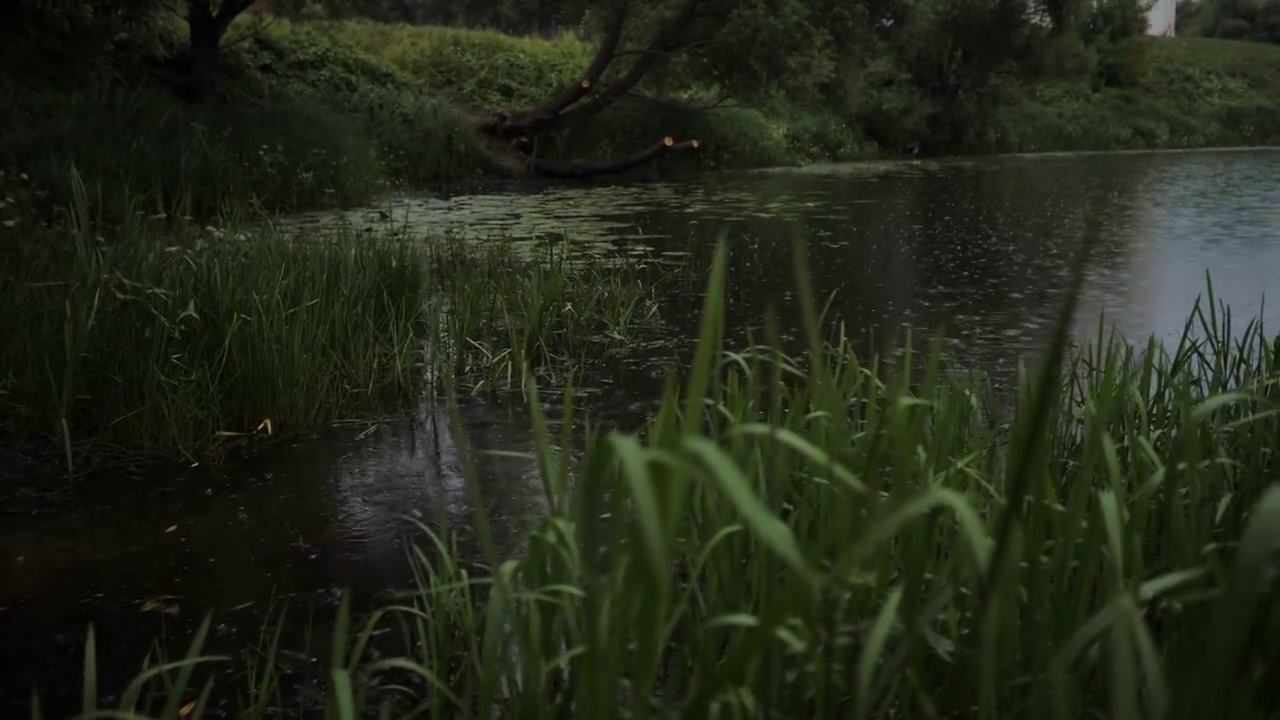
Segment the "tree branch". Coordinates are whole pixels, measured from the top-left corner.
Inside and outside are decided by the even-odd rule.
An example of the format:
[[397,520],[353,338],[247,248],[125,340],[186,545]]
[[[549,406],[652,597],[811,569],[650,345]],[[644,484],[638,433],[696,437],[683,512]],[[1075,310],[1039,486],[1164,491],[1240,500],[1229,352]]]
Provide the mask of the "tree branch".
[[654,145],[631,155],[616,159],[585,161],[562,161],[539,159],[532,159],[530,165],[534,171],[549,177],[572,179],[580,179],[624,172],[648,163],[670,152],[696,150],[699,146],[699,141],[695,139],[677,143],[669,136]]
[[255,0],[222,0],[214,17],[220,36],[224,33],[234,19],[254,4]]
[[508,127],[524,128],[549,120],[581,99],[599,83],[602,76],[616,57],[630,11],[630,0],[613,0],[614,10],[612,19],[592,61],[581,80],[566,87],[555,97],[537,108],[525,111],[514,112],[502,123]]
[[695,18],[699,0],[686,0],[680,11],[654,38],[650,44],[647,52],[636,61],[625,75],[597,95],[581,103],[563,110],[548,121],[539,129],[552,129],[585,119],[599,113],[618,101],[640,83],[662,57],[681,46],[680,37],[684,30]]

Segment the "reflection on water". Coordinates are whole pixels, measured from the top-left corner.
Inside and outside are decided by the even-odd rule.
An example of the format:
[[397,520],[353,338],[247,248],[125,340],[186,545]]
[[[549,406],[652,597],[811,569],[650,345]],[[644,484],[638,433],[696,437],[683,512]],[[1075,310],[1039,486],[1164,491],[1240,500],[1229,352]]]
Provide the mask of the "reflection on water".
[[[378,208],[290,219],[301,227],[340,219],[358,225],[398,224],[411,228],[530,247],[565,241],[586,252],[681,253],[705,267],[717,238],[730,241],[729,322],[740,333],[773,307],[787,325],[795,322],[790,239],[800,234],[808,241],[814,286],[849,333],[866,347],[884,349],[905,333],[941,329],[948,349],[965,363],[1007,377],[1019,358],[1033,356],[1046,340],[1072,255],[1087,241],[1091,250],[1078,334],[1091,337],[1100,313],[1130,338],[1177,335],[1209,271],[1219,296],[1243,316],[1259,313],[1263,296],[1280,291],[1280,151],[1015,157],[959,162],[874,164],[710,176],[689,182],[548,187],[535,191],[392,199]],[[164,627],[180,639],[211,605],[225,612],[221,641],[241,648],[269,598],[292,595],[332,602],[334,588],[348,586],[367,599],[405,581],[404,540],[415,519],[455,531],[470,553],[470,502],[459,468],[458,444],[439,407],[428,405],[411,421],[336,430],[230,467],[168,469],[160,479],[118,477],[83,483],[60,511],[11,491],[0,510],[0,640],[7,652],[0,678],[0,717],[23,711],[32,679],[73,683],[85,622],[97,622],[101,645],[133,664],[151,636]],[[519,529],[542,505],[534,464],[508,452],[479,456],[483,497],[495,519],[496,541],[507,552],[518,552]],[[469,444],[479,449],[524,452],[531,446],[523,409],[475,401],[460,407]],[[604,394],[582,400],[609,424],[634,423],[655,380],[626,378]],[[698,323],[688,296],[669,297],[662,314],[688,343]],[[1277,320],[1274,302],[1266,310],[1269,327]],[[161,605],[145,603],[159,596],[175,596]]]

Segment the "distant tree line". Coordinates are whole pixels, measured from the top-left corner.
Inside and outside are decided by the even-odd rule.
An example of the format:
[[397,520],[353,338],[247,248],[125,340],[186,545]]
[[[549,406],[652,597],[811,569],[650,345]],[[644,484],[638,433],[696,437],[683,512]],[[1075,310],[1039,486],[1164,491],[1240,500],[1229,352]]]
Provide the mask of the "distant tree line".
[[[289,17],[365,17],[385,21],[489,27],[513,33],[573,32],[598,47],[594,58],[575,82],[539,107],[504,110],[477,122],[482,130],[520,149],[538,136],[582,120],[636,95],[669,95],[694,86],[706,95],[761,105],[780,100],[796,106],[822,106],[856,122],[874,140],[890,148],[923,139],[940,150],[968,142],[961,134],[984,131],[983,113],[1007,86],[1034,77],[1086,78],[1096,87],[1131,84],[1144,72],[1143,44],[1134,42],[1143,25],[1145,0],[267,0],[271,12]],[[219,51],[228,28],[255,5],[254,0],[0,0],[11,20],[4,31],[70,47],[81,62],[92,62],[92,53],[143,53],[155,27],[173,27],[174,12],[187,20],[186,48],[166,49],[187,58],[189,99],[200,102],[218,95]],[[1212,0],[1242,4],[1250,0]]]

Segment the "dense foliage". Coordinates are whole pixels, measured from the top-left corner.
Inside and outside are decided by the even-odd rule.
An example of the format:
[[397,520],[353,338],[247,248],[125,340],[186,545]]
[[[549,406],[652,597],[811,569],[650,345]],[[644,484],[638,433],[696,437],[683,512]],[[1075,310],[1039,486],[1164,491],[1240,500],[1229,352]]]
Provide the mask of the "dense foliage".
[[[1132,84],[1149,66],[1131,39],[1142,31],[1141,0],[1106,0],[1096,3],[1079,0],[816,0],[665,0],[633,7],[623,43],[635,50],[669,28],[687,4],[694,9],[667,61],[642,81],[643,90],[664,94],[703,94],[761,106],[776,101],[830,108],[840,117],[851,118],[877,142],[895,148],[913,140],[945,151],[962,146],[986,119],[984,109],[1013,81],[1066,75],[1086,77],[1093,86]],[[454,23],[544,34],[554,29],[571,29],[592,39],[604,36],[613,0],[526,3],[443,0],[299,0],[274,6],[301,16],[352,16],[415,23]],[[619,62],[618,75],[633,65]]]
[[[375,20],[484,26],[515,32],[551,33],[568,29],[594,42],[606,42],[618,7],[627,9],[619,53],[633,56],[608,67],[614,80],[640,67],[638,90],[666,95],[696,94],[760,105],[777,100],[831,108],[840,116],[856,118],[875,140],[890,145],[913,139],[944,150],[963,144],[995,97],[1011,80],[1062,75],[1088,76],[1095,86],[1132,83],[1146,68],[1144,57],[1131,45],[1142,24],[1140,0],[910,0],[902,2],[883,0],[668,0],[631,4],[614,0],[548,0],[544,2],[425,0],[274,0],[265,5],[282,16],[300,18],[364,16]],[[53,38],[72,48],[93,47],[100,53],[163,53],[154,29],[184,15],[191,25],[192,73],[202,73],[203,18],[229,26],[249,8],[248,0],[202,1],[144,0],[108,4],[97,0],[13,0],[20,21],[11,25],[41,48]],[[209,30],[220,42],[226,27]],[[662,62],[651,62],[655,48],[663,55]]]
[[1275,43],[1280,43],[1280,0],[1192,0],[1178,5],[1178,31],[1182,33],[1227,39]]

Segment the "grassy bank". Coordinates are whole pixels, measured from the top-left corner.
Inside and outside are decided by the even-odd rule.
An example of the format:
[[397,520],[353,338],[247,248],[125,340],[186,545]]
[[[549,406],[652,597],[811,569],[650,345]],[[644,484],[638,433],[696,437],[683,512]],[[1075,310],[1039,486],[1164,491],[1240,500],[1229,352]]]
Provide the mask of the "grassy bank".
[[[487,557],[481,570],[450,554],[448,539],[426,541],[416,592],[356,625],[340,610],[329,667],[298,670],[328,688],[323,698],[298,707],[276,693],[295,682],[270,661],[246,666],[233,717],[260,718],[277,706],[297,715],[459,718],[766,717],[1203,718],[1272,716],[1280,702],[1274,682],[1280,614],[1276,553],[1280,545],[1280,493],[1275,438],[1280,435],[1280,356],[1255,324],[1242,330],[1211,309],[1195,314],[1177,346],[1106,344],[1072,353],[1063,321],[1040,374],[1024,376],[1017,421],[1007,433],[984,410],[982,384],[944,372],[936,351],[917,377],[857,358],[845,342],[820,343],[812,304],[805,307],[812,347],[807,358],[785,358],[773,345],[722,355],[723,253],[712,273],[697,357],[682,382],[672,382],[645,432],[589,436],[580,463],[559,452],[535,413],[542,478],[550,512],[517,558]],[[220,659],[200,658],[207,623],[178,664],[155,667],[122,696],[121,710],[168,718],[224,716],[205,675]],[[92,652],[85,673],[85,716],[98,709]],[[477,513],[477,534],[485,539],[488,520]],[[275,658],[279,636],[261,649]]]
[[[593,47],[572,37],[516,38],[490,32],[434,27],[410,27],[355,20],[296,22],[272,19],[238,21],[226,43],[227,102],[194,107],[179,102],[173,89],[182,83],[171,56],[182,52],[181,27],[165,27],[141,47],[126,46],[98,66],[46,67],[24,64],[0,82],[0,169],[32,175],[48,187],[60,188],[72,162],[110,208],[142,197],[155,208],[207,216],[251,196],[269,211],[358,203],[387,188],[466,180],[494,173],[498,168],[467,115],[532,106],[578,77]],[[981,97],[954,113],[950,150],[963,153],[1127,149],[1280,143],[1280,47],[1200,39],[1145,39],[1126,46],[1120,83],[1093,88],[1099,60],[1086,54],[1076,59],[1081,68],[1031,81],[1013,75],[996,77]],[[630,99],[545,141],[538,154],[564,158],[608,158],[631,153],[665,135],[701,140],[700,151],[661,159],[657,166],[739,168],[898,155],[906,142],[932,140],[929,102],[919,90],[871,65],[845,78],[848,107],[801,106],[780,96],[746,105],[735,102],[709,108],[706,88],[665,89],[675,100]]]
[[990,141],[993,150],[1025,152],[1184,148],[1219,146],[1266,145],[1280,144],[1280,46],[1195,38],[1157,38],[1146,41],[1134,62],[1141,73],[1133,85],[1093,92],[1083,83],[1051,83],[1012,90],[1009,102],[996,111],[997,131]]
[[0,325],[0,434],[35,440],[34,447],[56,448],[67,464],[114,448],[127,452],[198,457],[213,454],[249,435],[310,430],[351,414],[397,409],[416,398],[430,378],[456,377],[473,385],[521,388],[526,366],[550,382],[607,359],[611,350],[656,326],[655,288],[641,261],[574,258],[559,250],[523,258],[506,245],[466,245],[440,238],[409,237],[388,230],[370,235],[339,226],[291,232],[251,215],[227,217],[217,227],[135,210],[121,227],[95,223],[83,185],[77,185],[80,199],[53,229],[20,217],[0,226],[0,300],[6,310]]
[[[975,124],[955,130],[961,153],[1120,150],[1280,143],[1280,48],[1271,45],[1190,38],[1137,40],[1123,58],[1122,79],[1097,89],[1085,69],[1101,62],[1085,56],[1058,76],[1030,82],[1011,75],[999,79],[984,102],[994,109],[956,120]],[[553,151],[570,156],[615,156],[662,134],[703,139],[703,152],[680,161],[723,167],[751,167],[898,155],[906,142],[929,140],[927,100],[869,67],[847,81],[856,100],[847,113],[835,108],[798,106],[783,100],[757,107],[734,106],[693,113],[681,111],[687,107],[632,101],[562,136]],[[347,43],[425,81],[433,91],[461,106],[488,110],[533,106],[575,80],[590,60],[593,47],[563,36],[553,40],[514,38],[491,32],[397,26],[365,21],[307,23],[297,29],[335,43]],[[707,94],[692,86],[683,91],[693,97]],[[884,136],[886,144],[878,147],[871,136]],[[894,132],[884,132],[879,125],[895,125]]]

